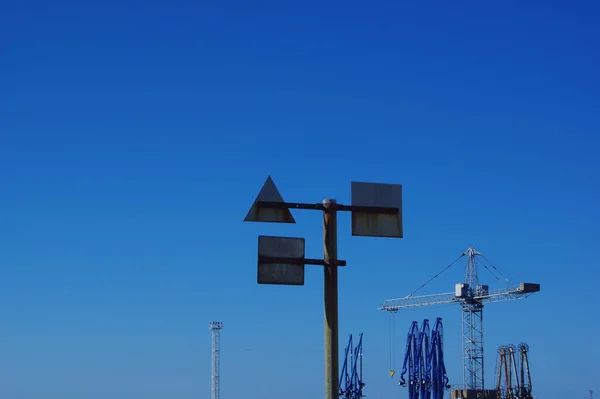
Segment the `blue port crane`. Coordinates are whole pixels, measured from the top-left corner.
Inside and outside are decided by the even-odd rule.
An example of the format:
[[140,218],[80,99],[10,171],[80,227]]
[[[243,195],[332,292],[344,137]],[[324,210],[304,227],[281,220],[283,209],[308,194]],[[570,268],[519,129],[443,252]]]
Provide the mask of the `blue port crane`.
[[358,338],[358,342],[354,345],[352,333],[350,336],[348,344],[344,353],[344,360],[340,376],[339,387],[339,394],[340,398],[351,399],[359,399],[363,397],[362,391],[365,384],[362,379],[362,373],[363,369],[362,364],[362,350],[363,334],[361,333]]
[[431,366],[431,383],[432,399],[443,399],[444,391],[445,390],[450,388],[449,381],[445,367],[443,351],[443,328],[442,319],[438,317],[432,330],[430,360],[429,362]]
[[419,358],[420,384],[420,397],[423,399],[430,399],[431,393],[431,360],[430,356],[431,352],[430,341],[431,330],[430,329],[429,322],[426,318],[422,324],[419,334],[418,345],[422,348],[422,352]]
[[[443,353],[443,327],[441,318],[437,318],[432,330],[430,327],[428,318],[423,321],[420,330],[417,321],[412,322],[407,335],[405,354],[401,372],[399,385],[408,387],[408,399],[443,399],[444,391],[449,388]],[[408,381],[405,377],[408,372]]]
[[[420,334],[417,321],[413,321],[407,335],[405,354],[399,384],[402,386],[408,386],[409,399],[418,399],[418,388],[420,380],[419,369],[421,350],[417,343],[419,334]],[[408,371],[408,383],[404,377]]]

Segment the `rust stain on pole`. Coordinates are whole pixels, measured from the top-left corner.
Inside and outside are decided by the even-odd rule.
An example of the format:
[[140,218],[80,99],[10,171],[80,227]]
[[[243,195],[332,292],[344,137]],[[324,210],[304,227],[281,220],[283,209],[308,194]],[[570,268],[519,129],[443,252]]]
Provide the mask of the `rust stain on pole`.
[[327,199],[323,201],[324,212],[323,216],[324,252],[324,260],[326,264],[324,267],[324,313],[325,363],[325,399],[337,399],[339,396],[338,377],[339,370],[338,321],[338,271],[336,263],[337,259],[337,204],[335,200],[331,199]]

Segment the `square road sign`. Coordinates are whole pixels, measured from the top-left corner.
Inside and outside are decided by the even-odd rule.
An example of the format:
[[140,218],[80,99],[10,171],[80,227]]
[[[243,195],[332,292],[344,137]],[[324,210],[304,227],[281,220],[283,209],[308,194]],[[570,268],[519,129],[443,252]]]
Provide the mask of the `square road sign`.
[[[270,236],[258,236],[258,274],[257,278],[259,284],[292,285],[304,285],[304,265],[302,261],[305,257],[305,238],[297,238]],[[288,258],[295,261],[291,263],[280,262],[276,263],[261,261],[261,257],[280,258]]]

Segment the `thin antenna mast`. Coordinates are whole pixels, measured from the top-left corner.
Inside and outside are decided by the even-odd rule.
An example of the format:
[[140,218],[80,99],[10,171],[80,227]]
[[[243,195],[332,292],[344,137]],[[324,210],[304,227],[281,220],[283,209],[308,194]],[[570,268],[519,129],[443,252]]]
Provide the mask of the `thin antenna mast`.
[[214,321],[209,323],[209,326],[212,332],[212,364],[211,387],[211,399],[220,399],[220,336],[220,332],[223,328],[223,323],[219,321]]

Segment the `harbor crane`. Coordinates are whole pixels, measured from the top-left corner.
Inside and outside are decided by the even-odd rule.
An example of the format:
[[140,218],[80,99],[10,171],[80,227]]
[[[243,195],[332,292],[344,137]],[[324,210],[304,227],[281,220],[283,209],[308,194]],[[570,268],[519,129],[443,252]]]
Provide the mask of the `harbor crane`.
[[358,343],[354,345],[352,333],[350,336],[348,345],[345,349],[344,361],[339,382],[339,395],[340,399],[360,399],[364,397],[363,392],[363,388],[365,385],[362,378],[362,373],[363,369],[362,364],[362,358],[363,354],[362,350],[363,334],[361,333],[358,338]]
[[[540,284],[530,283],[520,283],[520,285],[495,289],[490,289],[488,285],[480,285],[478,273],[478,262],[483,259],[482,266],[488,270],[500,281],[499,275],[508,282],[507,278],[482,254],[470,246],[454,261],[437,274],[406,297],[387,300],[377,309],[395,313],[400,309],[424,306],[454,303],[460,303],[462,310],[462,321],[463,379],[464,389],[480,391],[484,390],[483,310],[484,304],[510,300],[523,299],[540,290]],[[418,291],[465,256],[467,257],[467,263],[464,282],[455,285],[455,292],[420,296],[412,296]],[[394,375],[395,371],[390,369],[390,375]]]
[[[438,317],[432,329],[429,324],[429,319],[424,319],[420,331],[416,320],[412,322],[407,336],[405,356],[400,377],[400,386],[408,386],[408,399],[443,399],[445,390],[451,388],[448,384],[448,378],[444,362],[443,349],[443,332],[442,319]],[[404,378],[408,372],[408,382]]]
[[520,355],[517,360],[517,349],[515,345],[503,345],[498,348],[498,361],[496,379],[496,399],[533,399],[531,378],[529,362],[529,347],[525,342],[518,345],[518,354]]

